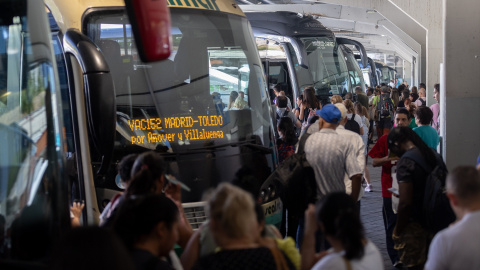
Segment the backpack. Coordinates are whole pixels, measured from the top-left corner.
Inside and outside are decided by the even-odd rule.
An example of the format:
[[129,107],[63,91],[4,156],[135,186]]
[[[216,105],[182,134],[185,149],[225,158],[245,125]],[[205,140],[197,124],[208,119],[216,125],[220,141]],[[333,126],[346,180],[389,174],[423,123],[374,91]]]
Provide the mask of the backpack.
[[426,101],[424,99],[420,98],[417,99],[420,100],[421,104],[421,106],[426,106]]
[[[288,117],[288,112],[289,112],[287,108],[286,109],[281,116],[277,113],[276,112],[276,117],[277,123],[278,123],[281,117]],[[293,123],[294,125],[296,124],[294,123]]]
[[427,172],[430,172],[427,177],[425,184],[425,190],[423,204],[423,211],[425,218],[425,229],[435,234],[439,231],[448,227],[451,223],[455,221],[456,217],[452,209],[448,198],[446,195],[446,179],[448,171],[440,155],[435,153],[437,160],[437,164],[433,169],[425,162],[423,158],[416,155],[410,151],[404,154],[401,158],[406,157],[414,161]]
[[313,169],[308,162],[304,150],[304,146],[309,134],[307,133],[301,137],[299,144],[297,153],[294,154],[285,159],[265,181],[261,188],[262,191],[273,190],[275,191],[265,196],[274,196],[265,201],[269,201],[279,196],[284,205],[288,210],[291,215],[303,216],[304,212],[307,208],[309,203],[315,203],[317,194],[317,186],[315,178],[315,174]]
[[355,118],[355,114],[353,114],[351,118],[347,120],[347,122],[345,124],[345,129],[352,131],[358,134],[360,134],[360,125],[354,120]]
[[390,97],[386,96],[388,95],[384,96],[383,94],[380,96],[380,100],[377,104],[380,118],[386,118],[391,117],[391,115],[394,110],[394,105]]

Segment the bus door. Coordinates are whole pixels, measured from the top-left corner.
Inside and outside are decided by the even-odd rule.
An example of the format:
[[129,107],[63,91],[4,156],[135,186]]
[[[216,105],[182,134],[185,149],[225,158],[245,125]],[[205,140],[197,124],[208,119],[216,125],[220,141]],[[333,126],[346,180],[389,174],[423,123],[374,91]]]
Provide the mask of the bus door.
[[273,87],[278,84],[281,86],[292,103],[292,108],[296,107],[295,101],[296,99],[293,89],[293,85],[289,71],[287,61],[287,57],[283,46],[276,41],[257,37],[256,41],[259,52],[264,68],[264,70],[267,75],[267,81],[270,95],[272,100],[275,98]]

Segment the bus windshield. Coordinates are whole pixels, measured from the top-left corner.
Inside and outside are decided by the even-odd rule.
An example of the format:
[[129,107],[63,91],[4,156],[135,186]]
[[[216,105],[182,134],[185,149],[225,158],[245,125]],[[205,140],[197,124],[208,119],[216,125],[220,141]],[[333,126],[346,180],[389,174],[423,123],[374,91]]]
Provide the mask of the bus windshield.
[[348,70],[346,65],[344,56],[342,52],[335,41],[332,37],[303,37],[299,39],[303,42],[307,55],[308,70],[300,65],[292,49],[290,54],[291,54],[297,76],[299,86],[301,89],[313,84],[318,95],[325,96],[337,94],[344,94],[350,90],[348,78]]
[[393,81],[395,77],[394,74],[393,69],[392,69],[387,66],[384,66],[380,68],[381,74],[382,74],[381,78],[381,82],[387,83],[388,84],[392,79]]
[[353,53],[347,48],[346,47],[345,51],[342,50],[343,54],[344,53],[347,66],[349,74],[349,81],[352,88],[353,89],[358,86],[361,87],[363,92],[365,92],[365,83],[362,71],[359,66],[357,62]]
[[126,147],[134,145],[149,149],[163,150],[169,152],[182,152],[205,145],[215,145],[250,140],[255,136],[257,143],[268,144],[268,102],[262,68],[253,41],[244,38],[251,35],[247,20],[241,16],[224,13],[177,8],[171,8],[173,50],[169,59],[151,64],[145,64],[140,61],[136,51],[127,17],[123,12],[113,12],[93,13],[87,21],[87,34],[102,50],[110,67],[115,84],[117,109],[117,130],[120,135],[119,146]]
[[[182,195],[182,202],[197,202],[201,200],[203,191],[223,181],[232,181],[237,171],[245,167],[250,169],[261,182],[270,174],[275,163],[272,136],[271,108],[262,67],[247,19],[239,15],[217,11],[183,8],[170,8],[172,33],[172,53],[167,60],[146,64],[139,60],[128,19],[123,10],[101,10],[90,13],[86,18],[86,33],[102,51],[109,66],[115,84],[117,116],[114,158],[117,162],[126,154],[154,150],[162,154],[172,165],[175,175],[193,191]],[[93,164],[101,160],[92,155]],[[110,188],[108,180],[105,185]]]

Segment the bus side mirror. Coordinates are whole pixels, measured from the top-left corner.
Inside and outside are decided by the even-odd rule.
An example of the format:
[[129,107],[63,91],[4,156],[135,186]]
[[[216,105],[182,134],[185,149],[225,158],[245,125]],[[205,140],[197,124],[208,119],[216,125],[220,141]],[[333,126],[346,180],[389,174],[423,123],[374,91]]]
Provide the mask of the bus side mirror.
[[171,50],[171,30],[170,15],[166,0],[125,0],[126,10],[132,27],[132,31],[135,39],[140,58],[144,62],[153,62],[163,60],[169,57]]

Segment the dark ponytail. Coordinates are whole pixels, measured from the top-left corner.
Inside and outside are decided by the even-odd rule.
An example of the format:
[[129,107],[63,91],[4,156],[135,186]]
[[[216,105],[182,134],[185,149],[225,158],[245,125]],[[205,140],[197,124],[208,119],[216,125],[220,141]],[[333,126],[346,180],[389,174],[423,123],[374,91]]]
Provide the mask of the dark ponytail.
[[151,151],[140,154],[133,165],[131,173],[131,178],[126,194],[127,196],[136,195],[142,195],[149,194],[153,192],[157,189],[158,181],[165,172],[166,168],[166,164],[163,159],[158,153]]
[[288,117],[281,117],[278,123],[278,129],[283,133],[285,137],[283,139],[287,145],[294,145],[296,144],[298,140],[295,133],[294,126],[292,120]]
[[151,194],[152,193],[156,190],[158,182],[158,178],[153,177],[153,174],[147,169],[142,169],[134,175],[128,187],[126,192],[126,196],[139,195]]
[[131,174],[132,168],[138,155],[139,154],[130,154],[122,158],[117,167],[117,169],[121,179],[126,183],[129,183],[131,179]]
[[136,242],[149,235],[157,224],[161,222],[165,223],[168,229],[171,229],[174,222],[179,221],[179,212],[175,203],[171,200],[163,195],[155,195],[151,194],[144,196],[136,196],[128,197],[122,204],[113,222],[113,230],[122,240],[128,249],[133,249]]
[[351,197],[343,192],[335,192],[327,195],[321,200],[317,206],[317,219],[322,225],[323,223],[324,233],[337,239],[341,242],[345,252],[345,257],[349,260],[362,258],[364,254],[364,247],[363,243],[364,237],[364,230],[361,222],[357,205]]
[[418,148],[421,154],[425,161],[431,168],[435,167],[437,163],[437,159],[434,153],[434,150],[427,145],[413,130],[407,127],[396,127],[390,131],[387,138],[388,148],[394,148],[395,144],[399,145],[405,142],[410,141]]

